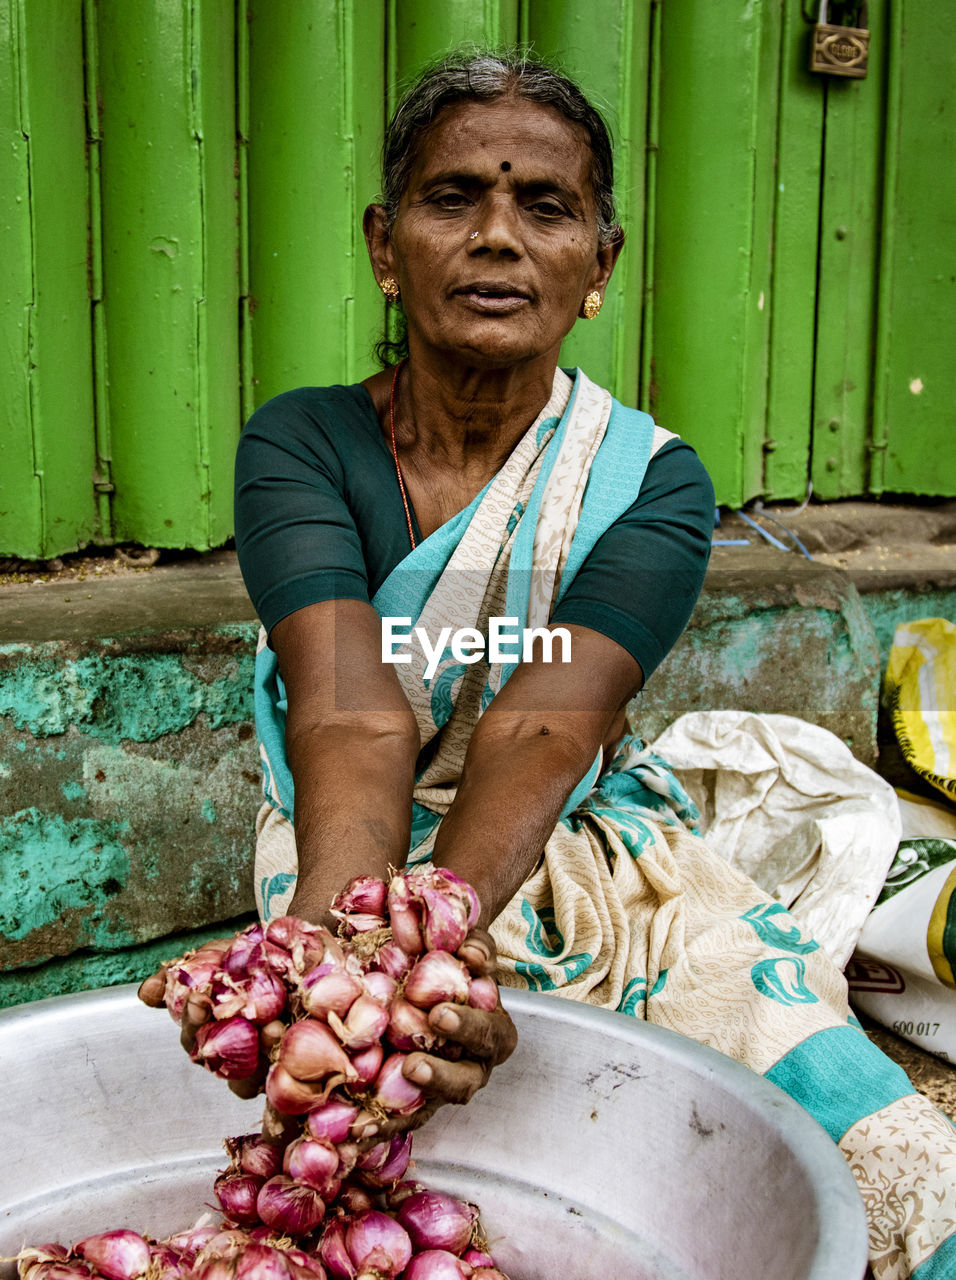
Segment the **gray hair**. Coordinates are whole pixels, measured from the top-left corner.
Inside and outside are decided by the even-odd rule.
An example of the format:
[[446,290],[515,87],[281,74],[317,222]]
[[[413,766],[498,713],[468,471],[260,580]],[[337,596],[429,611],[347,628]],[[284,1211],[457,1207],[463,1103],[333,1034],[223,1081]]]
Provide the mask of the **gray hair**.
[[589,140],[591,155],[591,183],[597,209],[598,240],[601,248],[616,242],[624,236],[614,209],[612,144],[604,120],[573,81],[551,67],[520,52],[480,52],[474,50],[452,54],[428,66],[402,98],[386,130],[382,156],[383,202],[389,226],[393,225],[424,135],[445,107],[458,102],[487,102],[510,94],[557,110],[565,119],[583,128]]

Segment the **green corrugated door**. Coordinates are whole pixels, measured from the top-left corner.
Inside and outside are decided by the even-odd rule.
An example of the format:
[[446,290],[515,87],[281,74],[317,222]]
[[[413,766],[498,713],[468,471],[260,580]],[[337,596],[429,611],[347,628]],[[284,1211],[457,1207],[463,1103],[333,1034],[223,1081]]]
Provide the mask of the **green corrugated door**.
[[249,279],[247,356],[255,404],[295,385],[350,382],[374,372],[372,352],[383,318],[383,304],[368,262],[362,231],[362,212],[377,192],[377,166],[385,115],[385,0],[355,4],[345,0],[298,0],[294,6],[262,1],[248,10],[248,118],[243,131],[247,138]]
[[951,357],[956,315],[954,109],[948,92],[956,62],[956,12],[900,0],[870,0],[871,72],[864,81],[828,81],[806,70],[810,26],[800,0],[754,0],[739,7],[698,0],[524,0],[235,0],[1,0],[0,221],[4,242],[0,312],[0,555],[50,556],[97,540],[208,548],[230,537],[233,450],[243,416],[262,399],[295,384],[359,379],[370,371],[385,315],[360,235],[362,208],[377,195],[379,147],[389,104],[424,62],[461,43],[526,43],[567,67],[605,110],[614,130],[618,204],[629,239],[600,318],[577,324],[562,353],[626,401],[644,404],[697,447],[714,475],[719,501],[736,506],[754,498],[840,497],[874,492],[956,494],[956,459],[949,445],[955,374]]
[[869,72],[865,80],[815,77],[824,106],[814,389],[812,454],[810,472],[815,495],[828,499],[867,493],[872,426],[878,294],[876,286],[880,233],[883,175],[883,130],[887,60],[895,55],[887,41],[886,0],[875,0],[869,6],[872,35]]
[[956,10],[951,6],[928,7],[909,0],[893,0],[889,36],[890,57],[885,158],[885,205],[879,272],[879,310],[871,491],[956,495],[956,322],[956,111],[952,92],[956,81]]
[[0,0],[0,134],[0,235],[0,450],[0,554],[51,556],[93,538],[97,532],[93,481],[96,467],[87,236],[88,202],[82,7],[78,0]]
[[738,503],[761,491],[769,329],[771,314],[770,260],[775,111],[766,109],[777,101],[779,6],[764,3],[730,6],[686,0],[656,6],[661,28],[658,75],[659,111],[652,309],[653,333],[650,404],[663,425],[694,444],[711,473],[720,502]]
[[235,128],[235,38],[233,5],[186,1],[131,5],[125,0],[99,0],[95,7],[100,102],[103,302],[114,538],[161,546],[206,548],[222,544],[232,533],[232,461],[239,428],[238,223]]
[[956,10],[885,0],[869,3],[870,68],[863,81],[815,75],[807,69],[811,25],[799,0],[760,0],[735,8],[697,0],[654,6],[661,28],[661,55],[655,63],[659,119],[652,254],[653,290],[644,330],[653,334],[647,388],[660,419],[695,444],[714,476],[719,502],[737,506],[752,498],[801,499],[810,491],[824,500],[881,493],[956,494],[956,456],[950,444],[956,387],[956,253],[953,83],[956,70]]
[[812,429],[811,416],[815,347],[819,209],[825,95],[818,79],[807,72],[808,26],[798,5],[788,2],[780,7],[780,70],[773,102],[776,128],[772,173],[773,199],[771,231],[771,288],[764,303],[769,310],[766,424],[761,430],[764,446],[763,492],[776,499],[803,499],[807,488]]
[[430,0],[389,0],[390,67],[393,101],[396,89],[409,84],[425,64],[438,58],[466,42],[480,46],[515,45],[519,36],[519,0],[443,0],[442,4]]
[[556,4],[548,0],[529,0],[524,12],[523,38],[539,51],[554,59],[583,84],[610,124],[615,144],[615,190],[618,216],[626,232],[625,245],[599,317],[590,322],[579,320],[562,349],[562,364],[582,366],[591,378],[608,388],[625,403],[636,404],[639,396],[640,328],[643,297],[645,178],[650,30],[650,0],[593,0],[587,5]]

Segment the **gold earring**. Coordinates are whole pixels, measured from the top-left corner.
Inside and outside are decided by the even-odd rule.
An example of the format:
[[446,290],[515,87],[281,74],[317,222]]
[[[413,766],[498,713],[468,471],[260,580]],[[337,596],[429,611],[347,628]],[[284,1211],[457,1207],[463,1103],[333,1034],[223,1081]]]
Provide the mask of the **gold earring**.
[[588,320],[594,319],[600,311],[603,303],[603,299],[600,293],[595,290],[586,295],[583,305],[583,317]]
[[390,303],[395,303],[399,297],[400,291],[397,281],[392,276],[386,276],[380,282],[380,287],[386,299]]

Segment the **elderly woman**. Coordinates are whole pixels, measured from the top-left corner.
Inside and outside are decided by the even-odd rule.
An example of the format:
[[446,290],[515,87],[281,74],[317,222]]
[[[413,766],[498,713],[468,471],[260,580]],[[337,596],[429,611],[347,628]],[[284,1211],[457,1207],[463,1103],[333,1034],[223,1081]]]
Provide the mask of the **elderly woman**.
[[[237,463],[236,518],[240,565],[264,627],[255,691],[267,799],[258,821],[256,895],[264,918],[289,913],[328,924],[331,897],[353,876],[428,858],[463,875],[479,892],[483,916],[461,952],[474,971],[497,972],[503,984],[553,992],[659,1022],[747,1063],[801,1100],[841,1145],[867,1201],[875,1275],[956,1275],[956,1198],[953,1130],[852,1024],[842,975],[787,913],[692,834],[694,811],[666,766],[626,732],[625,708],[683,629],[702,583],[709,551],[714,492],[693,450],[574,371],[558,367],[560,344],[577,320],[596,317],[624,239],[613,212],[611,146],[602,120],[571,81],[530,60],[485,56],[449,60],[427,72],[399,106],[384,145],[384,200],[365,211],[365,232],[373,273],[406,327],[396,361],[359,385],[291,390],[258,409],[244,430]],[[466,1101],[515,1044],[507,1014],[443,1005],[430,1015],[465,1051],[458,1063],[411,1054],[405,1071],[438,1101]],[[926,1168],[904,1152],[917,1130]],[[931,1189],[918,1174],[940,1171]]]

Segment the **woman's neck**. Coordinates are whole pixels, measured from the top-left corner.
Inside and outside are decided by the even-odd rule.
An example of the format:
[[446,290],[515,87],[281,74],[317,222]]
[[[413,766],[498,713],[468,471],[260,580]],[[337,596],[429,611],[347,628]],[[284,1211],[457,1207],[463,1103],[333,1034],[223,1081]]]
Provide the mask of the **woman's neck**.
[[387,369],[364,383],[372,398],[388,449],[392,449],[392,393],[394,385],[394,434],[400,477],[420,530],[425,538],[466,506],[505,464],[516,445],[551,399],[557,356],[513,369],[469,369],[457,364],[449,370],[414,357],[397,371]]
[[[395,400],[395,433],[402,462],[439,465],[483,472],[497,470],[547,403],[552,391],[557,358],[540,359],[529,366],[500,369],[469,368],[461,366],[435,368],[430,360],[413,357],[399,371]],[[388,370],[366,381],[387,437],[391,434],[390,405],[393,371]]]

